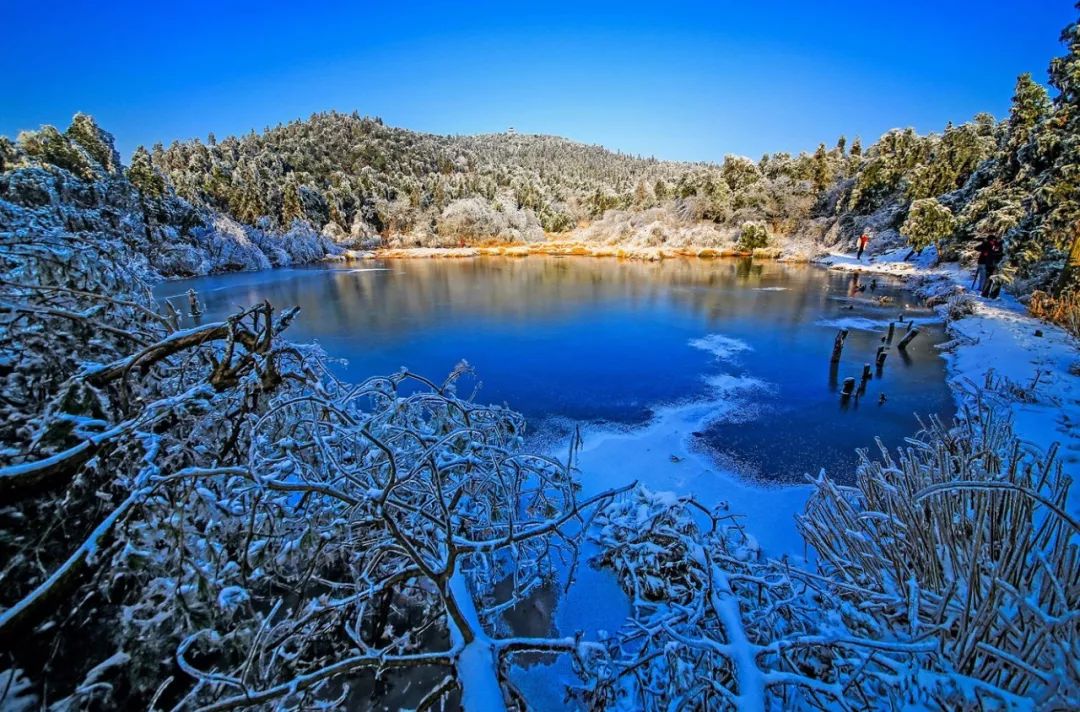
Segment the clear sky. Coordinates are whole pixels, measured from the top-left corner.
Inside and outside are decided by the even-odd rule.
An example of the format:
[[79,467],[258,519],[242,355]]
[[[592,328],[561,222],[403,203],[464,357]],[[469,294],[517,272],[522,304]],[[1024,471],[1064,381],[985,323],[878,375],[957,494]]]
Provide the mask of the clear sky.
[[437,133],[484,133],[515,127],[519,132],[555,134],[632,153],[687,160],[720,160],[727,152],[758,156],[767,151],[813,149],[819,141],[860,134],[867,143],[895,125],[930,131],[982,111],[1005,115],[1016,75],[1027,70],[1044,82],[1049,58],[1061,53],[1059,31],[1078,14],[1071,0],[800,1],[677,2],[545,3],[305,2],[86,1],[0,0],[0,14],[6,26],[0,60],[0,133],[10,135],[46,122],[66,126],[75,111],[91,113],[116,136],[125,158],[137,144],[246,132],[330,109],[382,117],[388,124]]

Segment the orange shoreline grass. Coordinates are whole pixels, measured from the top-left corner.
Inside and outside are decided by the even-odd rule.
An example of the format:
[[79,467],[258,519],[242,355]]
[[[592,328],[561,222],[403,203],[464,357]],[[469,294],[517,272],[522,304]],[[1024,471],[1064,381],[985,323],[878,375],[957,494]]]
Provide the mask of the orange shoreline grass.
[[350,251],[346,257],[359,259],[468,258],[486,256],[523,257],[535,255],[606,257],[652,261],[689,257],[707,259],[738,257],[749,257],[784,261],[809,262],[810,256],[783,256],[780,248],[759,248],[751,252],[728,248],[694,247],[673,248],[669,247],[628,247],[565,241],[548,241],[525,244],[486,245],[460,247],[382,248],[365,252]]

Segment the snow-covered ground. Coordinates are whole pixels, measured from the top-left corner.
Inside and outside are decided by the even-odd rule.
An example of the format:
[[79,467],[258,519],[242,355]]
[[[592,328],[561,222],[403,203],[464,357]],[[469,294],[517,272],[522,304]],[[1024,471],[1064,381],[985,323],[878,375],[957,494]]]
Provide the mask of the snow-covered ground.
[[[972,314],[948,322],[948,331],[952,339],[944,353],[948,366],[948,380],[960,409],[970,402],[970,384],[984,384],[987,372],[992,371],[1013,415],[1015,431],[1020,438],[1045,451],[1055,443],[1060,443],[1060,457],[1068,474],[1080,476],[1080,343],[1063,329],[1029,316],[1024,306],[1005,292],[996,300],[984,299],[971,290],[972,272],[953,263],[935,265],[932,247],[909,263],[902,260],[909,250],[903,248],[874,257],[857,260],[850,253],[832,253],[818,261],[836,270],[886,274],[911,279],[914,287],[927,296],[961,293],[971,300]],[[1069,505],[1070,514],[1080,512],[1080,485],[1072,488]],[[943,304],[938,308],[944,313],[948,306]]]
[[709,380],[716,398],[662,407],[646,426],[624,431],[616,430],[586,431],[578,462],[586,492],[599,491],[614,484],[637,481],[656,491],[671,491],[681,494],[693,494],[706,507],[718,505],[739,516],[765,552],[771,555],[801,557],[804,546],[796,529],[794,515],[802,510],[810,491],[810,486],[771,486],[746,480],[720,467],[709,454],[694,446],[694,434],[738,408],[757,391],[770,386],[753,378],[719,375]]

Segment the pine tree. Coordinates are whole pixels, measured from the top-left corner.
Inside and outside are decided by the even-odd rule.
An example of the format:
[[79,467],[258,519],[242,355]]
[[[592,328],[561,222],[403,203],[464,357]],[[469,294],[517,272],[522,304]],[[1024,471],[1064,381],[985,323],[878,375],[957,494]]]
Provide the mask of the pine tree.
[[1019,76],[1016,82],[1010,113],[1007,123],[1005,145],[1006,177],[1012,177],[1017,174],[1023,161],[1034,158],[1030,151],[1022,155],[1033,140],[1036,128],[1045,121],[1051,110],[1051,103],[1045,88],[1034,81],[1028,72]]
[[862,156],[862,146],[860,137],[856,136],[852,143],[850,152],[850,156],[854,158],[858,158]]
[[113,136],[100,128],[91,116],[81,113],[76,113],[66,133],[69,139],[83,148],[96,163],[108,173],[117,174],[121,171],[122,167],[119,155],[115,148]]
[[283,196],[283,203],[281,217],[283,226],[289,226],[296,219],[303,219],[305,215],[299,192],[299,186],[294,175],[290,173],[284,187]]
[[815,192],[822,193],[830,184],[832,177],[832,172],[829,164],[827,151],[824,143],[820,143],[813,157],[812,170],[812,180]]
[[0,172],[7,170],[10,166],[14,164],[17,157],[17,151],[13,142],[7,136],[0,136]]
[[85,179],[93,179],[95,174],[87,158],[87,152],[78,150],[69,138],[50,125],[44,125],[37,131],[23,131],[17,137],[18,148],[28,157],[39,162],[61,168]]
[[836,149],[840,156],[844,156],[846,147],[846,136],[842,135],[837,139]]
[[654,194],[658,201],[664,201],[668,196],[668,191],[667,184],[661,179],[657,179],[654,186]]
[[908,216],[901,228],[901,234],[905,236],[914,249],[921,251],[931,244],[936,246],[939,260],[942,255],[941,245],[943,240],[951,235],[956,227],[953,215],[949,208],[941,204],[934,198],[925,198],[914,201],[911,205]]
[[150,155],[143,146],[138,146],[133,155],[127,171],[127,178],[144,197],[156,199],[161,198],[165,192],[165,181],[163,177],[152,164]]
[[1059,139],[1054,163],[1045,182],[1036,192],[1040,200],[1049,210],[1041,228],[1044,238],[1065,252],[1065,263],[1054,289],[1058,295],[1080,291],[1080,22],[1073,22],[1063,30],[1061,40],[1068,48],[1067,54],[1052,61],[1050,67],[1050,84],[1060,92],[1055,101],[1052,122],[1059,132]]

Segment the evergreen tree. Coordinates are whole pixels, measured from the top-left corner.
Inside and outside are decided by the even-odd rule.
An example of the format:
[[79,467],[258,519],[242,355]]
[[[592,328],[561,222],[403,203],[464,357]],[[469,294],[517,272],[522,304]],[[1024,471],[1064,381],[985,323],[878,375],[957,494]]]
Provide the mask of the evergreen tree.
[[138,146],[134,153],[129,167],[126,172],[128,179],[143,196],[155,199],[161,198],[165,192],[165,180],[152,163],[150,155],[143,146]]
[[1055,159],[1047,177],[1038,188],[1036,194],[1039,201],[1048,210],[1040,231],[1044,240],[1065,253],[1065,263],[1054,287],[1055,293],[1060,294],[1080,291],[1080,22],[1073,22],[1063,30],[1061,39],[1068,49],[1067,55],[1052,60],[1050,67],[1050,84],[1060,92],[1054,103],[1054,112],[1051,122],[1057,133],[1058,138]]
[[1019,75],[1016,83],[1006,130],[1005,150],[1006,176],[1011,177],[1018,173],[1023,162],[1031,160],[1034,156],[1030,152],[1024,153],[1033,141],[1036,129],[1045,121],[1051,111],[1051,103],[1045,88],[1034,81],[1029,73]]
[[105,172],[117,174],[121,171],[122,167],[119,155],[115,148],[112,135],[102,130],[91,116],[81,113],[76,113],[66,133],[70,140],[84,149],[87,153]]
[[860,137],[856,136],[853,141],[851,146],[850,155],[851,157],[858,158],[862,156],[862,146]]
[[302,202],[300,198],[299,186],[294,174],[290,174],[285,184],[283,194],[283,201],[281,215],[282,225],[287,226],[297,219],[304,219],[305,215]]
[[934,198],[925,198],[912,202],[907,218],[901,229],[901,234],[905,236],[913,248],[920,252],[928,246],[932,244],[936,246],[939,260],[942,255],[941,245],[943,240],[952,235],[955,228],[954,216],[949,208],[941,204]]
[[654,185],[654,195],[658,201],[664,201],[668,196],[668,188],[666,183],[661,179],[657,179]]
[[5,136],[0,136],[0,172],[5,171],[14,164],[17,156],[17,151],[13,142]]
[[89,179],[94,178],[94,171],[88,160],[86,152],[78,150],[67,137],[52,126],[47,125],[36,131],[25,131],[20,133],[17,139],[18,148],[28,157],[39,162],[64,169],[82,178]]
[[831,183],[832,173],[829,163],[827,151],[824,143],[820,143],[813,157],[812,172],[812,179],[814,190],[819,193],[823,192]]

